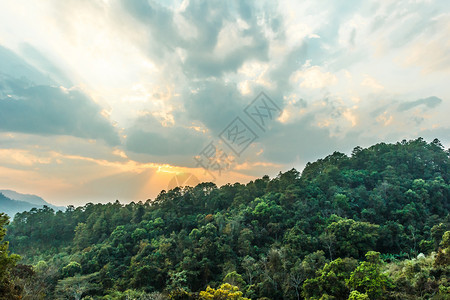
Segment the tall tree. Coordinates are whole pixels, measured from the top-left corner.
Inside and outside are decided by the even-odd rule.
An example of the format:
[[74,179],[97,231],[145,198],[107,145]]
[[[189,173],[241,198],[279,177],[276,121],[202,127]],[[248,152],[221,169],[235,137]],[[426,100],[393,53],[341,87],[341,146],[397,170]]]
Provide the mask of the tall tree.
[[9,224],[9,218],[5,213],[0,213],[0,295],[6,299],[20,299],[19,290],[15,289],[13,281],[11,279],[11,272],[19,259],[20,259],[20,256],[13,254],[10,255],[8,250],[9,242],[3,241],[6,234],[6,230],[5,226]]

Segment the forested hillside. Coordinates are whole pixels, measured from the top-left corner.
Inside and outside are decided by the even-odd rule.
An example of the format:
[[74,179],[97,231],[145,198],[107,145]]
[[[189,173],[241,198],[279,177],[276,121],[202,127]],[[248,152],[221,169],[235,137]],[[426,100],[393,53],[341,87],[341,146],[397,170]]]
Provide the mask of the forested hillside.
[[437,139],[430,143],[420,139],[392,144],[381,143],[365,149],[356,146],[350,157],[337,152],[306,166],[301,175],[295,168],[271,179],[267,176],[245,184],[230,184],[219,187],[212,183],[202,183],[195,187],[185,187],[161,192],[155,200],[124,205],[117,202],[106,204],[87,204],[81,208],[69,207],[64,213],[45,208],[17,214],[7,229],[6,240],[10,241],[9,250],[23,257],[14,268],[12,263],[1,271],[1,283],[10,300],[21,293],[25,299],[242,299],[418,299],[450,299],[450,152],[445,150]]

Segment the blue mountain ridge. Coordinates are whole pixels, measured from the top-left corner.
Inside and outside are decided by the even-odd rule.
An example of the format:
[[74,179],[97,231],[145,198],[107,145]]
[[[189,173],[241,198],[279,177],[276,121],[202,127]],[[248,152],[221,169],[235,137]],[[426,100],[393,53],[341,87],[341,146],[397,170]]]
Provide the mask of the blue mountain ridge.
[[0,190],[0,212],[4,212],[12,218],[13,218],[16,213],[30,210],[33,208],[41,208],[45,205],[55,210],[64,210],[65,207],[56,206],[51,204],[47,202],[39,196],[27,194],[23,194],[10,190]]

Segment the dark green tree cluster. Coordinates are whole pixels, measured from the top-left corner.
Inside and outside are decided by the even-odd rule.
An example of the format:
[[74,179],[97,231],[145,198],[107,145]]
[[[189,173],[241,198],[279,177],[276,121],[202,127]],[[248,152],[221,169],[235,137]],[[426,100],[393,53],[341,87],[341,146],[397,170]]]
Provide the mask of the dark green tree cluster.
[[166,299],[245,299],[446,299],[450,290],[449,274],[450,188],[450,151],[445,151],[438,139],[430,143],[420,139],[392,144],[381,143],[365,149],[356,147],[350,156],[337,152],[306,166],[301,174],[293,169],[271,179],[267,176],[245,184],[228,184],[221,187],[208,183],[161,192],[155,200],[124,205],[119,203],[91,204],[55,213],[50,207],[17,214],[9,226],[8,237],[12,250],[23,257],[21,263],[34,265],[29,279],[18,279],[25,293],[40,295],[46,299]]
[[8,249],[9,243],[3,240],[6,234],[6,230],[5,226],[9,223],[9,219],[7,215],[3,213],[0,213],[0,295],[5,298],[12,299],[20,299],[20,292],[13,282],[12,277],[12,272],[17,262],[21,258],[16,254],[10,255]]

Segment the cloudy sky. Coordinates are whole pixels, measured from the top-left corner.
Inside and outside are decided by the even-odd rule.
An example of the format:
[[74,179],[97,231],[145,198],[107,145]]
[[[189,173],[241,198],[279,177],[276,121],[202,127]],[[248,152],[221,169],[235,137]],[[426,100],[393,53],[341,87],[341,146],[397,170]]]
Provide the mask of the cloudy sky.
[[[271,176],[294,167],[301,170],[307,161],[313,161],[337,150],[348,153],[356,146],[367,146],[379,142],[394,142],[421,136],[428,140],[439,138],[446,147],[450,147],[450,2],[442,0],[326,1],[146,1],[15,0],[0,2],[0,187],[39,195],[52,203],[60,205],[115,201],[129,202],[153,198],[176,180],[183,181],[187,174],[193,174],[201,181],[214,181],[219,185],[229,182],[246,182],[266,174]],[[232,130],[243,135],[230,142]],[[211,162],[208,171],[202,168],[205,162]],[[216,148],[215,157],[210,156],[212,147]]]

